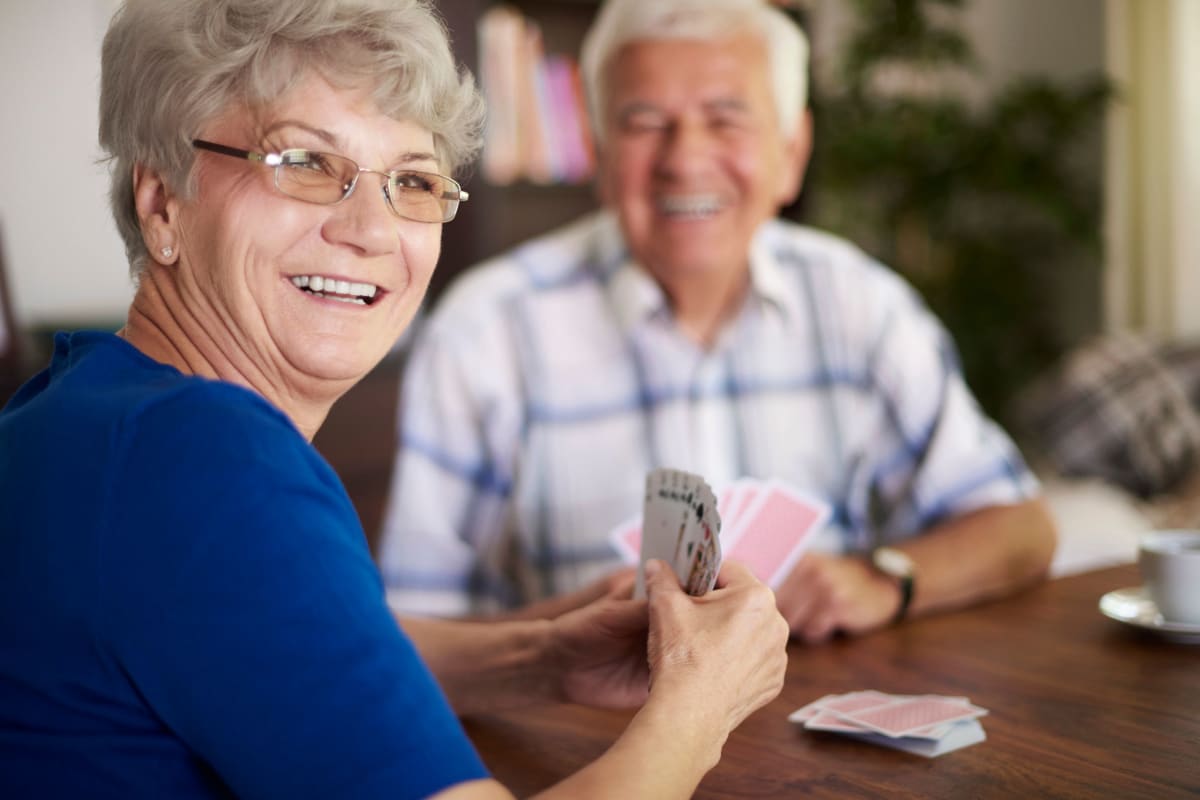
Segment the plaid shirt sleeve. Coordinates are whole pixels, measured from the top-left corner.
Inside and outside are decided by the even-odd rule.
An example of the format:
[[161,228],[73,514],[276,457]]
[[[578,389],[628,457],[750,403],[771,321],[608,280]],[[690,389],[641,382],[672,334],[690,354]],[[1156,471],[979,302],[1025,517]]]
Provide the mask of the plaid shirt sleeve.
[[868,455],[858,484],[860,495],[850,506],[858,509],[859,521],[878,539],[899,539],[918,534],[945,519],[992,505],[1013,504],[1037,495],[1039,486],[1010,437],[980,409],[963,378],[953,343],[942,325],[908,286],[897,279],[881,282],[889,310],[872,334],[875,343],[861,350],[868,355],[867,373],[875,395],[875,446],[863,449]]
[[384,521],[380,564],[392,608],[403,613],[455,616],[511,606],[515,589],[502,574],[508,537],[508,504],[512,489],[511,463],[518,449],[519,411],[514,405],[516,367],[511,349],[504,345],[505,331],[501,315],[451,302],[442,307],[417,338],[403,378],[399,426],[400,439]]

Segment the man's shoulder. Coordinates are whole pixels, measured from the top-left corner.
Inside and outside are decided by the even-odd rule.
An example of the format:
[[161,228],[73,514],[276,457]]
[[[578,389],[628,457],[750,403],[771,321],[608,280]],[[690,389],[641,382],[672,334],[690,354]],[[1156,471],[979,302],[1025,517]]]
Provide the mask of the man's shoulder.
[[838,317],[881,320],[895,313],[925,313],[925,303],[907,279],[851,241],[827,231],[780,219],[774,219],[763,227],[757,246],[764,248],[794,290],[809,296],[826,309],[839,308],[839,312],[830,312],[830,318]]
[[773,256],[783,265],[799,268],[834,268],[860,270],[869,275],[877,273],[894,274],[891,270],[854,243],[836,234],[817,228],[781,219],[773,219],[763,228],[763,239]]

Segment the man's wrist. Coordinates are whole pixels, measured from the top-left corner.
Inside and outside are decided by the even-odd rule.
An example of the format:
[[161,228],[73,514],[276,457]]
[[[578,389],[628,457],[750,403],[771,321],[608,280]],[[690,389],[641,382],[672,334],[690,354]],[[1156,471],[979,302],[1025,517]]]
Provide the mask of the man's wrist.
[[895,624],[901,621],[907,616],[915,590],[916,568],[911,558],[902,551],[889,547],[880,547],[871,552],[869,561],[875,571],[893,582],[899,594],[898,605],[889,623]]

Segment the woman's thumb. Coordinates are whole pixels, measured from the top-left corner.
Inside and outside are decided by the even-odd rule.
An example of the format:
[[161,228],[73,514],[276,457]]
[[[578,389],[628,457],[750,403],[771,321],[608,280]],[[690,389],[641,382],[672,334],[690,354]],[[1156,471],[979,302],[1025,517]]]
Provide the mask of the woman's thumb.
[[678,579],[673,570],[664,561],[657,559],[650,559],[645,566],[645,579],[647,598],[652,598],[655,594],[673,591],[678,592],[682,591]]

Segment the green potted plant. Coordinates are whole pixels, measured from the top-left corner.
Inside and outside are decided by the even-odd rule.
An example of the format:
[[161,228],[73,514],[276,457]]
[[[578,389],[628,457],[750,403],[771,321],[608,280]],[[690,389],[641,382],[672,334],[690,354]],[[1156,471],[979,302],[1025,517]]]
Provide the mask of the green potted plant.
[[1100,194],[1096,175],[1080,166],[1080,146],[1097,135],[1111,88],[1101,75],[1067,87],[1041,78],[1025,78],[1002,87],[981,102],[970,102],[959,89],[963,78],[980,70],[971,47],[944,7],[961,8],[964,0],[854,0],[858,25],[838,57],[836,86],[814,86],[815,151],[801,216],[808,222],[844,235],[908,278],[954,335],[968,381],[989,413],[1006,420],[1012,395],[1074,343],[1059,323],[1064,285],[1096,286],[1100,262]]

